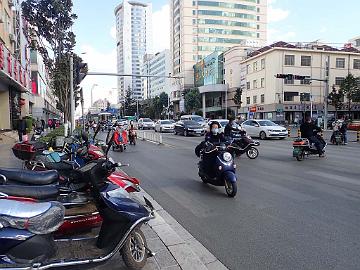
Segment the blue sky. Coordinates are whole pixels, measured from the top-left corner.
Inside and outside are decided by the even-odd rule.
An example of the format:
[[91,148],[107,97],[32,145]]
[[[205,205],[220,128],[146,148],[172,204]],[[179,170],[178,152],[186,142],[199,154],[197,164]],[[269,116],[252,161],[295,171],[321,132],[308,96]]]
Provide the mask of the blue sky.
[[[359,18],[360,0],[333,1],[325,0],[268,0],[269,4],[268,17],[268,43],[281,40],[286,41],[313,41],[319,39],[325,42],[343,44],[353,37],[360,35]],[[87,52],[83,57],[88,63],[90,71],[99,71],[116,72],[115,29],[115,20],[114,9],[122,0],[106,0],[102,1],[88,0],[74,0],[74,12],[79,16],[75,24],[73,30],[77,36],[77,42],[76,53]],[[159,51],[169,47],[169,13],[168,0],[143,1],[153,3],[154,51]],[[116,78],[92,77],[85,78],[83,85],[85,90],[85,107],[89,107],[90,99],[90,89],[93,84],[98,84],[94,91],[94,100],[106,97],[115,102],[116,93],[112,88],[116,87]]]

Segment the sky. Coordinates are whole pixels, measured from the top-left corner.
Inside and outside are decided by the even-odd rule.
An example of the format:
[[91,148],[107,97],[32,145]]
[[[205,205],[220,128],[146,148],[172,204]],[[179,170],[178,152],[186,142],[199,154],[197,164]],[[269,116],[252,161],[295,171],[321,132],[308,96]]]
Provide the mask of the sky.
[[[268,43],[270,44],[276,41],[301,42],[308,42],[318,40],[340,46],[355,36],[360,36],[359,20],[360,0],[331,1],[327,0],[268,0]],[[114,9],[123,0],[105,0],[101,1],[89,0],[74,0],[74,13],[79,16],[73,27],[77,42],[75,51],[89,64],[89,71],[95,72],[99,71],[116,73],[116,59],[115,20]],[[155,0],[149,1],[141,0],[146,3],[152,3],[153,9],[153,52],[158,52],[170,47],[169,20],[169,0]],[[85,109],[90,106],[91,87],[96,84],[93,91],[93,101],[107,97],[111,102],[116,103],[116,89],[117,83],[115,77],[89,76],[82,83],[85,100]]]

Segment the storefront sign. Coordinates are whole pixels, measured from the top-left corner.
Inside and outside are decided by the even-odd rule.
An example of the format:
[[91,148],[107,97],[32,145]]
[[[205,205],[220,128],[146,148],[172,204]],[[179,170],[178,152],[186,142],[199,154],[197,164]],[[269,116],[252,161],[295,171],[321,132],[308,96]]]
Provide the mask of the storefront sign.
[[250,112],[256,112],[257,110],[256,106],[252,107],[250,107]]

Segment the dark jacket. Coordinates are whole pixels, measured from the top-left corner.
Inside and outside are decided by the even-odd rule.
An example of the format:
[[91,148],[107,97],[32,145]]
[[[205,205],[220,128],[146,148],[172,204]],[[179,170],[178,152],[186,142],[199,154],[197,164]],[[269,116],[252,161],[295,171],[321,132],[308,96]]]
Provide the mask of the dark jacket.
[[199,157],[200,157],[200,153],[202,149],[206,147],[206,142],[209,142],[213,144],[218,144],[222,142],[226,142],[226,140],[224,134],[222,133],[215,135],[214,135],[210,132],[208,132],[205,136],[205,140],[200,143],[195,149],[195,154]]
[[18,125],[17,129],[19,132],[23,132],[25,135],[26,131],[26,121],[23,119],[22,119],[18,121]]
[[309,138],[314,136],[318,132],[322,130],[312,122],[308,123],[307,121],[300,126],[301,136],[304,138]]
[[226,137],[231,136],[231,133],[233,129],[232,124],[231,126],[230,122],[225,126],[224,133],[224,134]]

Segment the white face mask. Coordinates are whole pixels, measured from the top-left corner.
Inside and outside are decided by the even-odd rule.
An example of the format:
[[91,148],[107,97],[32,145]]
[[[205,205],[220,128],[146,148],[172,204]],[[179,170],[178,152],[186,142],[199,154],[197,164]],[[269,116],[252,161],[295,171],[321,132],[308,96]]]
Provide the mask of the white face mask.
[[214,128],[210,131],[215,135],[219,133],[219,129],[218,128]]

